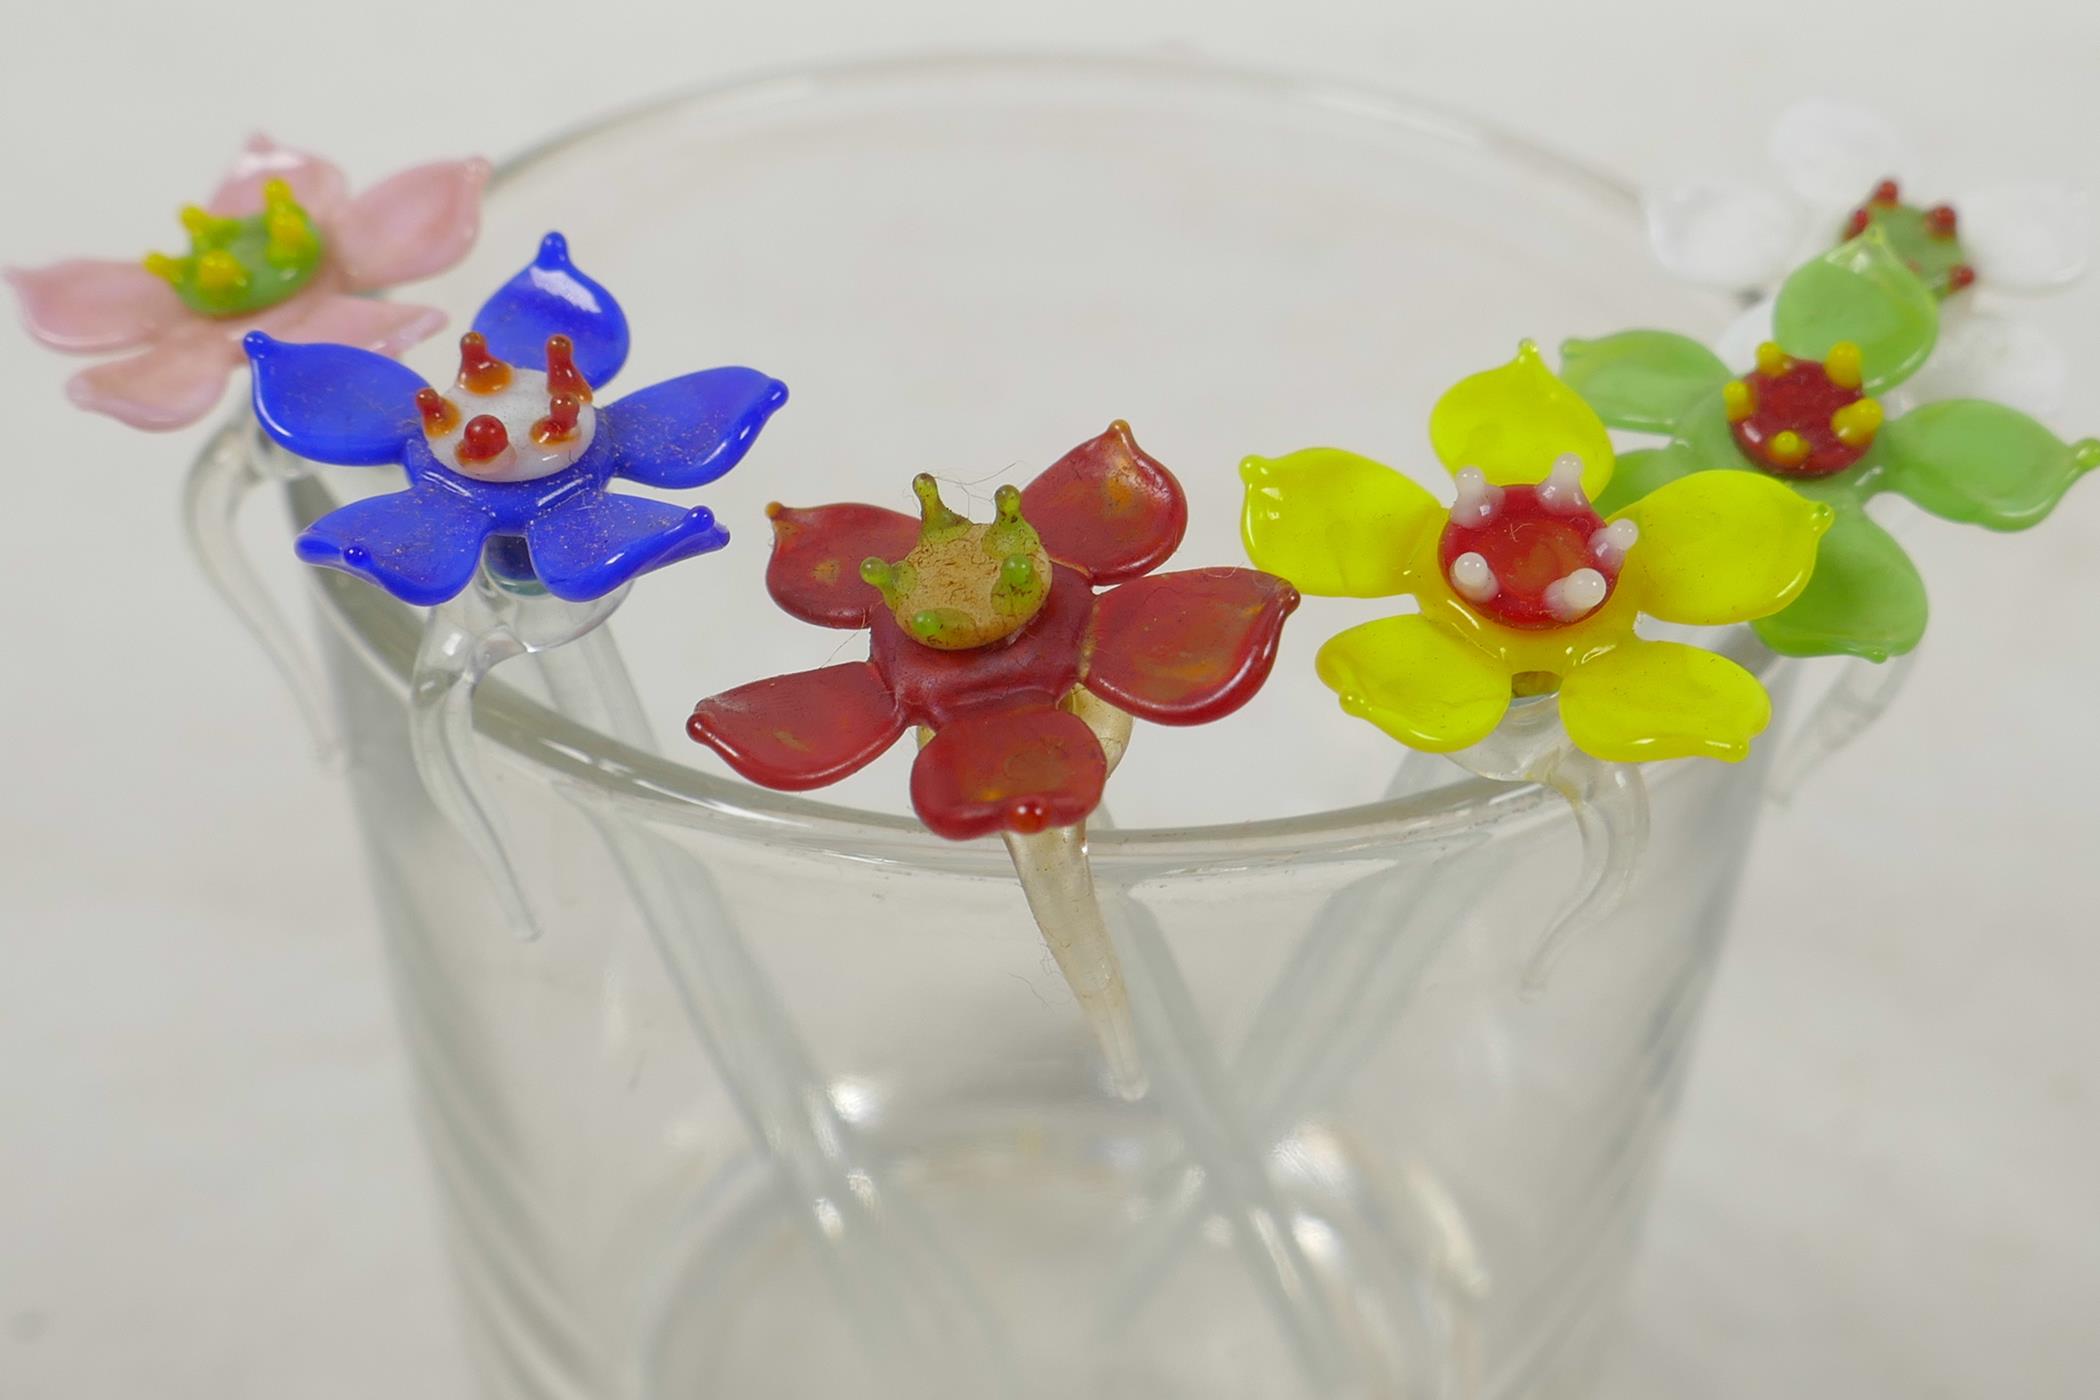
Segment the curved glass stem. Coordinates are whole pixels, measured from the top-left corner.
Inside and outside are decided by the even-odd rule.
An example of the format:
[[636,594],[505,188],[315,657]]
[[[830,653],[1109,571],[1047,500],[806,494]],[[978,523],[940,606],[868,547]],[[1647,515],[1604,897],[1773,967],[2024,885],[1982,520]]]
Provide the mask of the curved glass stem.
[[1044,941],[1100,1045],[1113,1086],[1124,1099],[1134,1101],[1147,1094],[1148,1076],[1138,1043],[1120,960],[1104,922],[1085,849],[1085,828],[1081,824],[1028,834],[1002,833],[1028,905]]
[[1898,655],[1878,664],[1858,659],[1848,660],[1818,704],[1784,742],[1774,762],[1769,792],[1775,803],[1790,803],[1807,781],[1833,756],[1844,749],[1875,723],[1900,694],[1913,670],[1916,652]]
[[[1244,1140],[1256,1162],[1267,1161],[1298,1127],[1339,1096],[1403,1015],[1429,966],[1460,927],[1485,886],[1487,868],[1470,852],[1478,841],[1359,880],[1332,899],[1284,964],[1245,1036],[1228,1081],[1245,1086]],[[1131,1261],[1105,1299],[1101,1315],[1104,1331],[1128,1329],[1203,1228],[1206,1206],[1227,1179],[1192,1149],[1189,1158],[1165,1171],[1140,1216],[1145,1222],[1126,1255]],[[1469,1239],[1441,1239],[1449,1230],[1439,1230],[1441,1254],[1459,1262],[1473,1257]],[[1133,935],[1133,969],[1143,941]]]
[[273,448],[250,421],[235,419],[214,432],[194,461],[183,486],[181,512],[192,553],[209,583],[261,647],[290,690],[320,759],[331,762],[341,754],[341,742],[327,690],[296,632],[242,547],[237,527],[239,514],[254,489],[279,479],[304,465]]

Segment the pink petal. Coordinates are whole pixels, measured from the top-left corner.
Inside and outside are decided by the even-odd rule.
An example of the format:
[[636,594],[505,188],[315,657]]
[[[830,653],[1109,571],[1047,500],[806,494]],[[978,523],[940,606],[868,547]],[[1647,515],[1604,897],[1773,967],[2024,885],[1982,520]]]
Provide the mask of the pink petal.
[[4,274],[17,293],[22,320],[31,335],[49,347],[77,353],[103,352],[134,347],[178,325],[192,315],[165,281],[147,272],[138,262],[76,259],[37,269],[10,269]]
[[401,171],[356,197],[326,230],[336,263],[355,289],[376,289],[429,277],[454,265],[469,251],[479,231],[481,193],[491,171],[487,160],[473,159],[430,163]]
[[68,396],[81,408],[109,416],[136,428],[161,432],[188,426],[208,414],[221,398],[228,375],[243,357],[237,343],[229,336],[211,329],[174,335],[138,354],[96,365],[74,376],[67,384]]
[[277,316],[261,327],[279,339],[304,343],[321,342],[351,345],[393,358],[434,334],[445,325],[446,315],[436,308],[406,302],[328,293],[294,299],[274,311],[283,312],[296,308],[298,314]]
[[339,167],[319,157],[282,147],[261,132],[252,135],[207,204],[212,213],[230,216],[246,216],[261,212],[263,183],[271,179],[284,179],[311,218],[324,224],[343,206],[348,194],[347,180]]

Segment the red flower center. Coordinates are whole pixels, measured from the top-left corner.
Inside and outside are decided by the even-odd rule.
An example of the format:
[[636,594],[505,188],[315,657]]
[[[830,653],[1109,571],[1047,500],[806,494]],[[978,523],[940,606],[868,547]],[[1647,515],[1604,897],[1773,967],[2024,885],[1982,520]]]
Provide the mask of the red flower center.
[[1858,463],[1884,419],[1880,403],[1863,394],[1859,347],[1846,341],[1836,345],[1825,362],[1792,358],[1769,341],[1758,348],[1757,369],[1724,387],[1724,409],[1739,449],[1757,467],[1784,477],[1820,477],[1836,474]]
[[1564,626],[1593,614],[1609,597],[1638,531],[1629,520],[1607,526],[1581,491],[1581,460],[1567,455],[1556,462],[1549,478],[1537,486],[1492,487],[1476,467],[1458,473],[1458,497],[1440,541],[1440,564],[1451,588],[1477,610],[1503,624],[1527,630]]

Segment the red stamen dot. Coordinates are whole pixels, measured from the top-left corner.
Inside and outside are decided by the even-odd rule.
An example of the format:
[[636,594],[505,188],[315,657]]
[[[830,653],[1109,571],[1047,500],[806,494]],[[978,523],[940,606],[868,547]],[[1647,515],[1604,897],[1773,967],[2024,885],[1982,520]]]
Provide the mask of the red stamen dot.
[[1893,206],[1899,202],[1899,185],[1894,179],[1884,179],[1876,185],[1870,198],[1872,203],[1887,206]]
[[535,423],[531,431],[535,441],[543,445],[551,445],[569,440],[576,435],[582,401],[573,394],[557,393],[550,398],[548,414]]
[[1847,240],[1863,234],[1871,222],[1871,215],[1868,209],[1863,207],[1854,210],[1846,225],[1844,236]]
[[427,386],[416,391],[415,400],[426,435],[435,438],[449,434],[459,423],[459,413],[456,407],[434,389]]
[[467,422],[457,454],[462,463],[486,463],[499,457],[510,447],[507,432],[501,420],[491,415],[478,415]]
[[1956,212],[1949,204],[1939,204],[1927,210],[1924,219],[1928,232],[1933,236],[1940,238],[1951,238],[1955,236],[1957,224]]
[[[1824,477],[1853,466],[1865,453],[1867,444],[1849,445],[1838,436],[1831,422],[1833,414],[1864,397],[1860,388],[1847,388],[1833,381],[1823,363],[1812,360],[1791,360],[1777,375],[1754,371],[1742,377],[1753,395],[1754,407],[1747,417],[1729,426],[1739,448],[1754,465],[1774,475],[1796,478]],[[1794,460],[1774,442],[1784,433],[1795,434],[1807,451]]]
[[[1556,612],[1550,589],[1582,570],[1593,570],[1604,578],[1607,598],[1619,574],[1621,561],[1600,556],[1592,543],[1606,523],[1589,505],[1549,507],[1534,485],[1506,485],[1491,515],[1474,525],[1454,518],[1440,537],[1439,558],[1447,579],[1474,610],[1508,626],[1525,629],[1553,628],[1579,619]],[[1591,615],[1602,600],[1581,615]]]
[[467,332],[460,340],[459,382],[469,391],[479,394],[495,393],[508,386],[511,380],[511,366],[490,354],[484,335],[478,332]]
[[1958,291],[1973,285],[1977,276],[1975,269],[1967,264],[1957,264],[1947,272],[1949,291]]
[[547,338],[546,353],[548,388],[551,395],[568,394],[583,402],[591,402],[592,394],[591,388],[573,362],[573,342],[565,335],[556,334]]

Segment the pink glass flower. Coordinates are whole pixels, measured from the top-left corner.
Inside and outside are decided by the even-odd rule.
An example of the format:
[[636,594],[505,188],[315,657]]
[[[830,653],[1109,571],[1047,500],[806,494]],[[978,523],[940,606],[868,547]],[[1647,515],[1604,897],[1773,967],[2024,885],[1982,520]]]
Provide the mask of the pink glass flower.
[[202,211],[184,220],[253,220],[286,193],[318,244],[309,268],[301,265],[295,291],[267,305],[212,315],[189,304],[167,277],[138,262],[75,258],[42,268],[6,270],[30,334],[53,349],[82,354],[135,351],[75,374],[66,387],[73,403],[145,430],[172,430],[196,422],[218,402],[230,373],[243,362],[242,337],[259,329],[280,340],[349,344],[393,357],[438,331],[446,319],[437,308],[361,295],[435,275],[461,260],[478,234],[481,192],[491,169],[482,158],[434,162],[402,170],[352,198],[343,171],[326,160],[279,146],[261,134],[252,137]]

